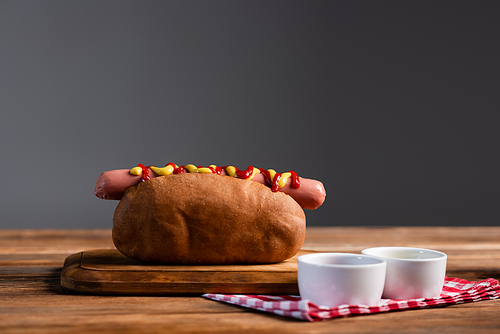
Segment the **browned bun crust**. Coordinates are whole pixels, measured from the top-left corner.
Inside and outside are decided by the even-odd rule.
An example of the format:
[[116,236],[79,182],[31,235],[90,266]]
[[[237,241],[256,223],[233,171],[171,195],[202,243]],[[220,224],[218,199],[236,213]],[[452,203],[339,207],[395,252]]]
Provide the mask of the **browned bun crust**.
[[301,247],[305,238],[305,215],[299,204],[290,196],[280,192],[273,192],[267,187],[256,182],[211,174],[188,173],[157,177],[129,188],[115,210],[113,225],[113,241],[117,249],[126,256],[140,261],[175,264],[198,264],[273,263],[283,261],[295,255]]

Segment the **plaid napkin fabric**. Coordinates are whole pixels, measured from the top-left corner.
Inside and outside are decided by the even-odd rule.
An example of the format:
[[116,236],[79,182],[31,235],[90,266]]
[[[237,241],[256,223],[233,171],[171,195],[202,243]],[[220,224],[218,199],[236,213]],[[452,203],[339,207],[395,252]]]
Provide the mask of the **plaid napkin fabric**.
[[492,278],[481,281],[474,281],[470,282],[462,279],[446,277],[443,289],[440,297],[403,300],[382,299],[377,306],[353,305],[342,305],[338,307],[331,308],[318,306],[306,300],[302,300],[299,296],[287,295],[276,296],[268,295],[237,295],[215,294],[205,294],[202,296],[210,299],[229,303],[257,310],[269,312],[284,316],[296,318],[313,322],[339,317],[343,317],[384,312],[446,306],[451,305],[500,298],[500,286],[498,281]]

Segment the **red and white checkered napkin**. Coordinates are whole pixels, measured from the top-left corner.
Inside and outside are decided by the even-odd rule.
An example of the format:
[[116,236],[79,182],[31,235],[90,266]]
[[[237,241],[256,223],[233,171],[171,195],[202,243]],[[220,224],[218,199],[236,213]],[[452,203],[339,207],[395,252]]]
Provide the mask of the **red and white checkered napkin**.
[[482,281],[467,281],[462,279],[446,277],[441,296],[436,298],[401,300],[382,299],[378,306],[352,305],[344,305],[332,308],[318,306],[306,300],[302,300],[299,296],[287,295],[274,296],[270,295],[237,295],[215,294],[204,294],[203,297],[254,309],[274,313],[280,315],[311,321],[319,321],[339,317],[403,310],[437,307],[486,300],[500,298],[500,286],[498,281],[490,278]]

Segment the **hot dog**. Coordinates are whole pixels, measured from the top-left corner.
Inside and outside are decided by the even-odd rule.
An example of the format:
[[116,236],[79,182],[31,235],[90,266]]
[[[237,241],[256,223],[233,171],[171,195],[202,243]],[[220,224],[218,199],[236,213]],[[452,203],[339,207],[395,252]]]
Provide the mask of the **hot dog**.
[[116,170],[102,173],[96,183],[95,194],[103,199],[121,199],[114,212],[112,236],[116,248],[127,257],[142,261],[169,264],[245,264],[274,263],[286,260],[297,253],[305,240],[306,220],[303,208],[315,209],[323,203],[326,194],[321,182],[298,177],[295,172],[277,173],[273,170],[263,170],[250,166],[245,170],[239,170],[233,166],[220,167],[212,165],[207,167],[190,165],[180,166],[171,163],[162,168],[140,165],[129,170]]
[[[123,196],[127,188],[137,185],[142,181],[142,175],[135,175],[131,174],[130,169],[119,169],[103,172],[97,179],[94,192],[96,196],[102,199],[113,200],[120,200]],[[288,179],[286,183],[279,191],[289,195],[304,209],[314,210],[321,206],[325,200],[326,194],[325,188],[321,182],[316,180],[304,178],[300,178],[300,187],[296,188],[292,187],[292,180]],[[266,184],[265,174],[261,173],[256,173],[251,180],[262,184]],[[160,176],[151,169],[147,167],[150,178],[154,178]],[[221,175],[227,175],[226,170],[222,169]]]

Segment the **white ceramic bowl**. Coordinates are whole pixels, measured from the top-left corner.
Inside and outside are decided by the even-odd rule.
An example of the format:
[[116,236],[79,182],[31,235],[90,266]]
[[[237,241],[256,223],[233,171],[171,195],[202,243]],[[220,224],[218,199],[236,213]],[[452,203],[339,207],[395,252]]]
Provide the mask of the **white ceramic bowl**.
[[385,285],[382,297],[388,299],[405,299],[428,298],[439,297],[443,286],[446,272],[447,255],[441,252],[427,249],[406,247],[376,247],[363,250],[362,254],[374,256],[387,261],[387,268]]
[[381,297],[384,286],[386,270],[386,262],[377,258],[360,254],[334,253],[315,253],[313,254],[303,255],[298,258],[298,282],[301,299],[306,299],[319,306],[334,307],[339,306],[344,304],[353,305],[361,304],[371,306],[377,305]]

